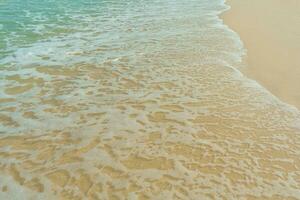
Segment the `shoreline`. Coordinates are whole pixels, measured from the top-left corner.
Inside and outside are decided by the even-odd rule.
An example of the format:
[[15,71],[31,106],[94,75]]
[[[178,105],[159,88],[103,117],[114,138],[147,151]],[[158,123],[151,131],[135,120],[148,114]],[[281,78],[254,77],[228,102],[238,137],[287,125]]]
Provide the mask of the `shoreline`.
[[266,0],[262,1],[258,0],[227,0],[226,4],[230,6],[230,9],[220,15],[226,25],[239,34],[247,52],[243,59],[247,66],[240,71],[248,77],[255,80],[264,87],[281,100],[300,109],[300,25],[300,1],[294,0],[283,1],[277,0]]

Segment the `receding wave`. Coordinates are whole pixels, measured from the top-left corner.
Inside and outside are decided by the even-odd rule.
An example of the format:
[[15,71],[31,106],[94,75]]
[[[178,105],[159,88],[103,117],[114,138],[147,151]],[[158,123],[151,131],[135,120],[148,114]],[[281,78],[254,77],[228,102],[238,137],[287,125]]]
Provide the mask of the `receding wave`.
[[[217,17],[228,8],[222,0],[108,1],[32,1],[21,4],[19,0],[0,2],[2,8],[16,8],[15,25],[10,27],[3,21],[0,28],[2,40],[0,78],[0,195],[1,199],[219,199],[297,199],[300,195],[300,135],[300,114],[298,110],[280,101],[254,81],[246,78],[238,71],[244,51],[240,38]],[[8,17],[9,13],[1,12],[0,16]]]

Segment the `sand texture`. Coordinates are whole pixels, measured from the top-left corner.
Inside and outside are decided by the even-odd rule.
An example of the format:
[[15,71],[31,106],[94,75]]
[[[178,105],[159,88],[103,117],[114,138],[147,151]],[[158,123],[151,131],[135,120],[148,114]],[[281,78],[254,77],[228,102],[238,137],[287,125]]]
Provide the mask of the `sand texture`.
[[284,1],[280,0],[230,0],[227,2],[232,8],[222,16],[226,23],[239,34],[247,50],[247,54],[246,58],[247,66],[244,70],[247,75],[257,81],[282,100],[290,104],[295,105],[299,110],[300,106],[300,18],[300,1],[296,0],[288,0]]

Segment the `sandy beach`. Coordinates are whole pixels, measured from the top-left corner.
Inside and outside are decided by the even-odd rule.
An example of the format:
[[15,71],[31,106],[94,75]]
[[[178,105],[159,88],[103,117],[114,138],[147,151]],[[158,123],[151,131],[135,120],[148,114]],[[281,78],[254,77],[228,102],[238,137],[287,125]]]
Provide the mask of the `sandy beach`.
[[[30,4],[19,0],[0,1],[0,200],[27,200],[31,199],[52,200],[199,200],[231,199],[246,200],[300,200],[300,111],[285,102],[299,106],[299,62],[296,55],[299,50],[299,33],[298,0],[235,0],[229,1],[232,10],[221,0],[90,1],[53,0],[49,1],[31,0]],[[245,48],[248,52],[246,71],[242,73],[238,70],[244,66],[243,59]],[[227,11],[224,24],[219,14]],[[253,80],[259,81],[267,90]],[[279,96],[283,101],[273,95]]]
[[245,58],[247,65],[243,71],[249,77],[256,80],[262,85],[283,101],[300,108],[300,59],[299,55],[300,51],[300,1],[296,0],[289,0],[285,1],[279,0],[230,0],[226,2],[232,7],[222,17],[227,25],[239,34],[247,50],[247,54]]

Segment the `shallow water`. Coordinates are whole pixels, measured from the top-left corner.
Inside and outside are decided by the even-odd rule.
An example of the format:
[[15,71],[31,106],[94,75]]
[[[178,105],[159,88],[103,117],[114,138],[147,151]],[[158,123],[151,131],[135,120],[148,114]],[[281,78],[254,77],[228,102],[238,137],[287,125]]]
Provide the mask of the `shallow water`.
[[242,65],[243,47],[238,36],[224,25],[217,15],[229,8],[220,0],[110,1],[26,1],[9,0],[1,2],[0,25],[1,50],[0,97],[0,149],[0,199],[186,199],[300,199],[300,114],[298,110],[283,103],[255,82],[244,77],[238,70]]

